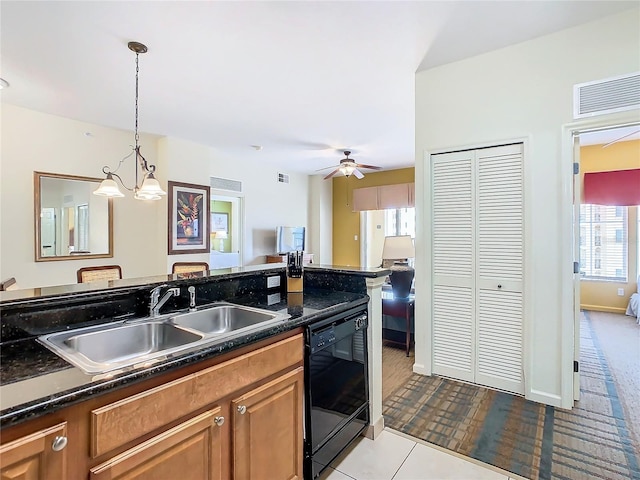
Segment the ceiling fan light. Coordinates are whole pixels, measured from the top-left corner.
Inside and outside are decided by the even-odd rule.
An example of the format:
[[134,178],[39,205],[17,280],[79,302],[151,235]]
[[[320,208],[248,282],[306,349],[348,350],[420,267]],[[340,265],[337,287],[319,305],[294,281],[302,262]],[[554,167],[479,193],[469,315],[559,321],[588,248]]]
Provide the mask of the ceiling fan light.
[[352,174],[355,168],[355,167],[351,165],[347,165],[341,168],[345,176],[348,177]]
[[92,193],[95,195],[109,197],[111,198],[116,197],[125,197],[119,189],[117,184],[113,178],[111,173],[109,173],[106,178],[102,181],[97,189]]

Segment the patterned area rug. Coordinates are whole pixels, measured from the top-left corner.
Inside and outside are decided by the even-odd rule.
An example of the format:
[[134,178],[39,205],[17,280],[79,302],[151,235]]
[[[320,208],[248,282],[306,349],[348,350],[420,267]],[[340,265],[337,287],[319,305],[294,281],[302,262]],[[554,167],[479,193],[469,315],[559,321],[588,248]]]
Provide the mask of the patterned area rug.
[[386,398],[383,407],[386,426],[530,479],[555,479],[570,480],[593,479],[640,479],[640,446],[632,442],[616,390],[615,383],[587,318],[583,316],[581,328],[581,399],[570,412],[529,401],[519,397],[437,376],[430,377],[413,374],[405,385]]

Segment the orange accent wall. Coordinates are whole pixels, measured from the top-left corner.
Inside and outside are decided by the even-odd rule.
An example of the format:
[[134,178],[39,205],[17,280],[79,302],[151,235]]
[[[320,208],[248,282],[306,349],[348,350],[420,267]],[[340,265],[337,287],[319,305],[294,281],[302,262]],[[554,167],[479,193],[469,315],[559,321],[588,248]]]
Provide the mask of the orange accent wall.
[[360,212],[352,212],[352,191],[357,188],[406,183],[413,183],[415,179],[415,168],[409,168],[370,173],[364,172],[365,176],[359,180],[353,176],[349,177],[341,176],[333,179],[333,265],[350,266],[360,266]]
[[[638,207],[629,207],[628,212],[628,282],[603,282],[584,280],[580,283],[581,309],[605,311],[624,313],[630,297],[636,290],[637,286],[636,280],[638,275]],[[606,148],[599,145],[584,146],[580,148],[580,170],[582,176],[586,173],[640,168],[640,140],[618,142]],[[618,296],[616,291],[620,288],[624,288],[624,296]]]

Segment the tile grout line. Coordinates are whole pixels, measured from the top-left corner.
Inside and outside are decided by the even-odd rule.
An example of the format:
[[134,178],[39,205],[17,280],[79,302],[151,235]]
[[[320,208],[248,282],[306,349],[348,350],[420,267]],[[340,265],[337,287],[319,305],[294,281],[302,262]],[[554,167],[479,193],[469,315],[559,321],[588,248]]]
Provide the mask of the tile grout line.
[[408,458],[416,447],[417,446],[417,442],[414,442],[414,444],[410,451],[408,453],[405,458],[400,465],[391,478],[391,480],[393,480]]

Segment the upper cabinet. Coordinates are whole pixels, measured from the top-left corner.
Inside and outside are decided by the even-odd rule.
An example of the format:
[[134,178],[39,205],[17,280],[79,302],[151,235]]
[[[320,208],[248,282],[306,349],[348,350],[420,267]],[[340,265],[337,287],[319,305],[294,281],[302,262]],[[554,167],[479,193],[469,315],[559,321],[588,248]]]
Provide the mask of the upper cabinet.
[[105,197],[93,195],[93,191],[99,187],[100,179],[87,177],[38,172],[34,173],[35,261],[50,261],[113,257],[113,214],[112,201]]

